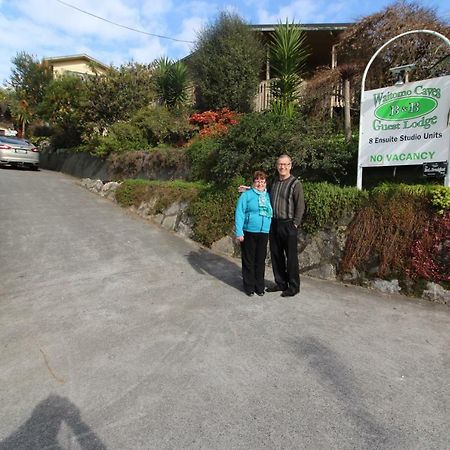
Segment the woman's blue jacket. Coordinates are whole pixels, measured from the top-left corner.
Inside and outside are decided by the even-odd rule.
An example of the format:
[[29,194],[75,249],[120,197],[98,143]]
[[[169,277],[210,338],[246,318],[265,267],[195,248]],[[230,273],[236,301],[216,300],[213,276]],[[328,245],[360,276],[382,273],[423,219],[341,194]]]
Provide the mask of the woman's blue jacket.
[[[242,193],[238,200],[235,215],[235,233],[236,237],[244,236],[244,231],[258,233],[269,233],[271,221],[272,211],[269,194],[265,191],[259,191],[254,188],[252,188]],[[267,207],[265,216],[260,214],[259,197],[264,196],[263,202]]]

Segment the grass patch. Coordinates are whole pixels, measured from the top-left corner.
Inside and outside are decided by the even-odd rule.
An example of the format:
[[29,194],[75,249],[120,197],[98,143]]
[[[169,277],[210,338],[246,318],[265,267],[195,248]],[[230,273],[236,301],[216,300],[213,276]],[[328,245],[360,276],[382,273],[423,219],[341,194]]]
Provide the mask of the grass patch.
[[119,187],[116,192],[116,200],[122,206],[127,207],[132,206],[139,207],[142,202],[150,202],[156,200],[152,212],[154,214],[160,213],[169,206],[177,201],[190,203],[200,195],[198,194],[207,188],[205,184],[198,182],[188,182],[179,180],[173,181],[165,181],[132,179],[130,180],[125,180]]

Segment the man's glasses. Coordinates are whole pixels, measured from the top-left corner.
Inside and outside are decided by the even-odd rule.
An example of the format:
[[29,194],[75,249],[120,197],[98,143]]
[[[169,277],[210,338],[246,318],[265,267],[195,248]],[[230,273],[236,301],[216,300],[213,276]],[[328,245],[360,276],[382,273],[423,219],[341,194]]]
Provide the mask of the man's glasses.
[[279,167],[287,167],[291,166],[291,163],[280,163],[276,165]]

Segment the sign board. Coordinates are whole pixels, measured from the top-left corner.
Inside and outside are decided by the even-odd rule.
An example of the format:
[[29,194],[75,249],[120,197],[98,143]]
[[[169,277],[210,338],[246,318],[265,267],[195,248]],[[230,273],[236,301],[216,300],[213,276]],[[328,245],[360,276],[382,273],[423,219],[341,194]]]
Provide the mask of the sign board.
[[398,86],[387,87],[363,92],[361,107],[361,114],[359,156],[359,167],[373,167],[411,165],[421,165],[425,163],[435,163],[449,160],[450,136],[450,76],[430,79],[408,83]]
[[445,162],[440,162],[424,163],[423,168],[423,175],[427,177],[444,177],[447,173],[448,168],[448,164],[445,160]]

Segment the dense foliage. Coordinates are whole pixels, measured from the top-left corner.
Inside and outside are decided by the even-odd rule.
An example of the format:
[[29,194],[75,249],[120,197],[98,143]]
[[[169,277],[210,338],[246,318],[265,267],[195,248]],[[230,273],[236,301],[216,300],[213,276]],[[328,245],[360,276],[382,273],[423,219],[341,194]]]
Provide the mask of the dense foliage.
[[239,177],[235,177],[230,184],[224,185],[212,185],[202,191],[197,199],[191,203],[188,210],[190,215],[193,219],[193,225],[194,239],[207,246],[227,235],[232,234],[234,223],[234,214],[236,203],[238,196],[238,186],[242,184],[244,180]]
[[200,33],[193,54],[189,63],[192,71],[197,91],[197,102],[199,110],[217,110],[224,107],[240,112],[247,112],[251,110],[259,78],[259,74],[264,63],[265,53],[256,33],[235,14],[222,12],[214,23],[204,28]]
[[115,122],[128,120],[133,114],[150,103],[155,97],[154,87],[151,75],[150,67],[135,63],[131,63],[115,68],[111,67],[105,75],[97,75],[88,77],[85,82],[88,96],[82,119],[84,131],[83,139],[87,142],[92,136],[101,135]]
[[52,79],[52,73],[50,67],[43,62],[41,62],[34,56],[30,55],[25,52],[19,52],[12,60],[13,68],[8,84],[14,91],[18,100],[25,100],[32,109],[36,108],[43,98],[47,87],[50,83]]
[[85,146],[86,150],[95,155],[102,157],[130,152],[149,150],[156,147],[165,146],[181,146],[192,136],[193,128],[188,121],[188,114],[181,109],[169,109],[165,106],[151,105],[142,108],[131,115],[129,119],[125,121],[118,121],[111,125],[104,135],[93,135]]
[[357,146],[353,143],[347,144],[342,135],[337,134],[332,121],[307,120],[300,116],[292,118],[287,116],[270,113],[251,113],[242,117],[238,123],[230,128],[228,133],[218,139],[215,155],[215,163],[211,165],[212,178],[216,180],[229,180],[238,174],[249,179],[253,170],[262,169],[269,173],[273,172],[277,157],[283,153],[287,153],[293,158],[293,172],[307,181],[353,182],[356,164]]
[[216,154],[218,150],[218,140],[208,137],[200,139],[195,139],[187,149],[187,154],[190,164],[190,175],[192,179],[197,180],[206,180],[204,181],[212,180],[212,170],[215,166],[216,162]]
[[354,187],[341,187],[325,182],[306,182],[303,184],[306,208],[305,215],[303,220],[302,227],[307,233],[313,233],[324,228],[325,226],[336,225],[340,220],[349,218],[357,210],[363,205],[367,203],[368,196],[366,191],[361,191]]
[[44,93],[44,97],[38,107],[38,112],[40,117],[53,126],[54,143],[59,144],[58,147],[71,147],[81,144],[83,110],[86,106],[88,94],[85,82],[79,77],[72,75],[64,75],[51,81]]
[[[358,211],[350,227],[344,256],[342,262],[342,270],[346,271],[355,267],[364,274],[373,265],[377,266],[376,276],[383,278],[422,278],[434,281],[450,281],[450,231],[449,208],[443,209],[441,214],[436,214],[436,208],[442,208],[442,203],[435,204],[433,192],[440,192],[442,187],[425,186],[391,185],[385,184],[371,191],[368,203]],[[442,188],[449,193],[450,188]]]
[[36,116],[36,110],[44,97],[45,91],[52,79],[52,73],[50,67],[43,62],[39,62],[35,57],[24,52],[20,52],[12,59],[13,68],[8,84],[11,90],[8,94],[8,108],[13,119],[21,134],[25,135],[26,129],[26,125],[32,122]]
[[413,279],[421,279],[450,283],[450,212],[447,211],[440,216],[434,216],[430,217],[424,229],[424,234],[413,242],[411,250],[411,264],[407,274]]

